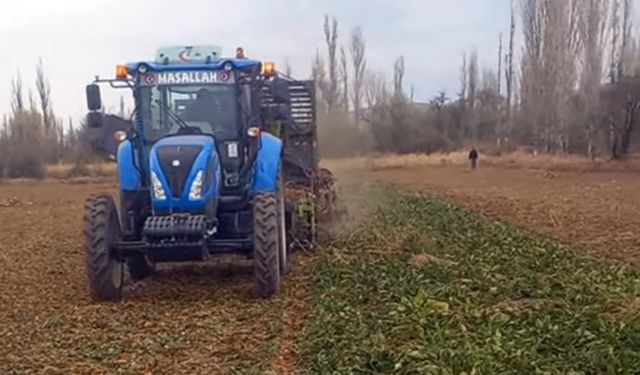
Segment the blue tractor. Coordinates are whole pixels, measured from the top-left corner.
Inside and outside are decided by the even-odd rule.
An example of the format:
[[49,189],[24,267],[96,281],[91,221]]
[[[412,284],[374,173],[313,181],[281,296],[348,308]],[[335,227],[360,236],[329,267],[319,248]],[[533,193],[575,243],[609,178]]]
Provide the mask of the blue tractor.
[[[96,300],[112,300],[120,297],[124,274],[127,270],[132,280],[140,280],[151,275],[158,262],[205,261],[212,255],[234,252],[252,258],[255,264],[255,281],[259,295],[266,298],[278,293],[290,264],[290,254],[295,244],[305,246],[313,243],[316,229],[318,165],[316,147],[316,124],[314,87],[312,82],[294,80],[277,72],[273,64],[246,58],[240,48],[234,58],[221,57],[219,48],[212,45],[160,48],[154,60],[117,66],[115,79],[97,79],[86,88],[88,108],[87,127],[96,146],[115,155],[119,176],[119,200],[105,193],[93,196],[87,201],[85,212],[86,257],[91,296]],[[131,90],[136,108],[129,119],[104,114],[100,90],[102,83]]]

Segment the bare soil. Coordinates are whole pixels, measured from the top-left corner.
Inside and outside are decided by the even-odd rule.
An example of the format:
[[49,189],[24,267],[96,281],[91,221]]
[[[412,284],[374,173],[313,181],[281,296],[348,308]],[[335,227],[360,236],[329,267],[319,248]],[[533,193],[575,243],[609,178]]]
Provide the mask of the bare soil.
[[[126,290],[124,302],[96,305],[89,298],[84,264],[82,218],[84,202],[91,194],[102,191],[116,192],[117,184],[110,176],[91,179],[0,182],[0,373],[92,374],[107,373],[185,374],[264,373],[283,374],[295,372],[297,341],[307,316],[310,281],[315,257],[301,253],[280,297],[267,301],[256,298],[253,288],[253,267],[251,261],[241,258],[223,258],[201,265],[173,265],[162,267],[157,275]],[[612,260],[640,264],[640,239],[636,232],[640,222],[639,174],[628,170],[590,172],[483,166],[472,173],[460,165],[396,165],[377,169],[373,163],[328,162],[340,179],[343,191],[340,205],[345,211],[336,225],[325,227],[328,236],[353,231],[376,199],[370,188],[375,180],[434,194],[468,206],[498,220],[577,245],[586,251]]]
[[59,181],[30,182],[20,181],[0,183],[0,373],[95,374],[103,373],[212,374],[248,371],[280,373],[293,363],[291,348],[286,347],[293,336],[290,331],[300,326],[296,316],[307,287],[310,263],[307,255],[301,255],[280,296],[268,301],[257,298],[254,292],[252,262],[241,257],[219,259],[203,265],[173,265],[162,267],[157,275],[126,290],[124,302],[98,305],[89,299],[84,262],[82,220],[84,200],[92,194],[101,191],[116,191],[116,182],[70,184]]

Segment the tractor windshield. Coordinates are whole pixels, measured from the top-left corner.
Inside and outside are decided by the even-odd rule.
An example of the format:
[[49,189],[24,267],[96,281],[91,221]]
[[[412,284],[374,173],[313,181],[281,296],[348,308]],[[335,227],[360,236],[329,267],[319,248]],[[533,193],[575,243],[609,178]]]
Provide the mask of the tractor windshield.
[[163,85],[140,88],[140,108],[143,119],[145,137],[148,142],[153,142],[162,137],[175,134],[185,128],[194,132],[213,135],[218,139],[234,139],[238,137],[240,126],[238,119],[239,103],[235,85],[223,84],[209,84],[205,85]]

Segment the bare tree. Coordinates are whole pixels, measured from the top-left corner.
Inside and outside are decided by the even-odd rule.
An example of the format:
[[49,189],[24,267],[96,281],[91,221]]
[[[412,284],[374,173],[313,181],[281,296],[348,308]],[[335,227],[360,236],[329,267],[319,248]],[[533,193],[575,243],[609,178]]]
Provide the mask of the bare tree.
[[570,98],[577,85],[578,53],[581,47],[580,30],[580,18],[583,2],[579,0],[546,1],[530,0],[521,0],[523,27],[525,43],[522,66],[522,103],[524,110],[523,115],[532,126],[534,139],[543,143],[546,151],[556,150],[563,153],[567,152],[569,144],[568,121]]
[[567,129],[569,100],[576,85],[577,79],[577,58],[581,45],[579,25],[580,21],[580,12],[583,0],[566,0],[564,1],[546,1],[544,13],[545,17],[544,38],[543,43],[544,91],[545,115],[544,120],[547,152],[555,147],[558,152],[563,153],[568,152],[569,136]]
[[6,173],[9,177],[42,177],[44,170],[46,154],[42,152],[43,148],[42,117],[38,112],[33,95],[30,95],[31,109],[25,107],[22,94],[23,88],[19,73],[12,81],[12,113],[9,117],[7,123],[10,139],[8,143],[9,148],[8,152],[9,158],[5,161]]
[[324,99],[327,104],[327,110],[330,112],[334,110],[337,103],[339,95],[338,92],[338,72],[336,52],[337,52],[338,28],[337,20],[333,16],[330,25],[330,20],[328,15],[325,15],[324,28],[325,41],[327,46],[328,56],[327,65],[328,63],[329,76],[329,80]]
[[468,69],[468,86],[467,90],[468,94],[467,98],[467,116],[468,122],[467,126],[473,140],[476,141],[478,136],[477,125],[475,119],[475,112],[476,96],[478,85],[478,68],[479,70],[477,53],[475,50],[471,52]]
[[32,112],[33,113],[38,113],[38,109],[32,88],[29,88],[28,91],[28,102],[29,106],[28,111]]
[[498,56],[497,77],[497,93],[501,95],[502,89],[501,91],[502,76],[502,72],[503,50],[503,37],[502,33],[500,33],[499,38]]
[[51,97],[50,92],[51,90],[49,82],[44,73],[43,61],[40,59],[37,66],[36,73],[36,87],[38,95],[41,114],[42,116],[45,134],[48,136],[51,134],[54,123],[54,117],[52,112]]
[[462,61],[460,69],[460,90],[458,94],[460,100],[464,108],[467,93],[468,81],[468,73],[467,58],[466,53],[462,56]]
[[595,158],[595,144],[594,140],[596,127],[599,121],[599,91],[603,73],[604,54],[606,45],[607,21],[607,15],[609,11],[609,0],[586,0],[583,17],[581,32],[581,36],[584,46],[584,58],[583,67],[580,85],[586,112],[585,127],[587,142],[587,155],[591,158]]
[[611,35],[611,41],[609,67],[609,82],[613,84],[618,80],[619,63],[620,59],[618,46],[619,42],[620,34],[620,17],[619,13],[620,9],[620,0],[614,0],[611,15],[610,29]]
[[601,90],[601,99],[603,102],[603,107],[606,108],[605,117],[609,125],[610,137],[609,142],[610,154],[612,159],[621,159],[629,155],[632,134],[637,124],[640,112],[640,85],[637,80],[622,80],[614,84],[608,85]]
[[514,67],[513,63],[514,59],[514,43],[516,27],[515,14],[513,0],[511,2],[510,30],[509,43],[509,49],[507,55],[505,56],[506,64],[505,74],[506,96],[506,101],[505,105],[506,109],[505,120],[505,127],[503,135],[506,139],[502,140],[507,142],[513,128],[512,115],[512,99],[514,76]]
[[466,136],[470,133],[468,123],[468,105],[467,101],[468,79],[468,67],[467,56],[464,52],[462,59],[460,70],[460,90],[458,94],[459,99],[458,101],[459,103],[461,135]]
[[292,75],[292,68],[289,59],[286,59],[285,62],[285,75],[291,77]]
[[23,97],[23,85],[20,72],[18,71],[14,77],[11,82],[11,91],[12,95],[11,104],[12,111],[14,115],[21,112],[25,109]]
[[356,27],[352,32],[351,39],[351,50],[352,64],[354,73],[353,84],[353,102],[356,124],[358,124],[360,120],[362,103],[362,95],[364,76],[364,72],[366,68],[366,61],[365,57],[366,43],[362,31],[360,27]]
[[[502,91],[502,74],[503,52],[503,34],[501,33],[499,34],[498,57],[498,62],[496,80],[497,78],[497,95],[500,96]],[[496,141],[498,149],[500,149],[502,145],[502,140],[504,136],[505,130],[505,123],[504,118],[502,115],[503,110],[501,106],[502,102],[499,102],[498,105],[499,116],[498,121],[497,137]]]
[[378,73],[372,71],[368,71],[365,73],[364,86],[364,94],[368,109],[371,110],[380,103],[385,102],[387,95],[387,84],[384,74]]
[[521,91],[520,95],[521,101],[523,124],[522,128],[523,134],[520,136],[526,137],[531,136],[535,145],[538,146],[543,137],[541,134],[542,111],[543,85],[542,81],[543,75],[542,50],[542,46],[544,19],[544,10],[540,2],[536,0],[521,0],[522,24],[524,39],[524,46],[521,67]]
[[324,62],[319,52],[320,51],[316,51],[316,56],[312,63],[311,73],[312,79],[315,83],[319,91],[321,102],[325,101],[324,98],[327,93],[326,70],[325,72]]
[[0,177],[5,176],[5,170],[7,167],[9,155],[10,142],[9,139],[9,129],[8,118],[4,114],[2,124],[0,128]]
[[623,6],[622,19],[622,37],[620,49],[620,53],[617,70],[617,74],[619,78],[623,78],[626,74],[625,69],[625,64],[627,64],[627,57],[630,51],[632,34],[632,27],[633,27],[631,18],[633,13],[633,4],[631,0],[624,0]]
[[396,59],[394,66],[394,97],[397,99],[404,99],[403,83],[405,72],[404,56],[401,56]]
[[482,71],[482,78],[480,81],[480,89],[487,90],[491,91],[497,95],[499,95],[499,89],[498,76],[495,71],[489,68],[484,68]]
[[342,98],[345,113],[349,113],[349,89],[348,91],[349,83],[349,76],[348,71],[347,58],[346,53],[344,47],[341,47],[341,76],[343,87],[342,91],[343,99]]
[[482,79],[479,83],[475,97],[475,101],[473,118],[475,125],[475,131],[477,135],[477,140],[494,140],[500,133],[500,129],[502,97],[498,94],[498,76],[494,69],[484,68],[482,72]]

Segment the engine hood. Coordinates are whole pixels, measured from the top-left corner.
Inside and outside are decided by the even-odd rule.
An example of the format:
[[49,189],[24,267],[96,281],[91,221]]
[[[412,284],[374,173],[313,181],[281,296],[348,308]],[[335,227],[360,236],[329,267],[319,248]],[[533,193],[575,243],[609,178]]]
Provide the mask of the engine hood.
[[[152,205],[155,213],[176,212],[201,212],[208,201],[218,197],[220,189],[220,166],[219,157],[216,150],[215,139],[209,136],[199,135],[183,135],[163,138],[154,144],[150,152],[150,169],[152,173]],[[189,193],[199,173],[204,181],[202,188],[202,197],[195,199],[189,198]],[[153,188],[154,178],[161,184],[165,197],[158,196]]]
[[165,146],[203,146],[212,145],[216,142],[213,137],[202,135],[180,135],[167,137],[161,139],[155,143],[153,148]]

